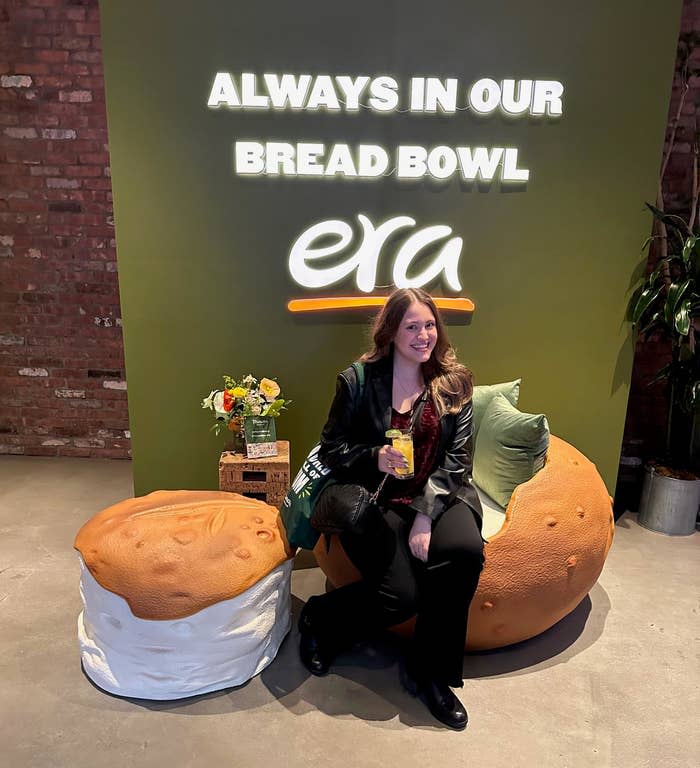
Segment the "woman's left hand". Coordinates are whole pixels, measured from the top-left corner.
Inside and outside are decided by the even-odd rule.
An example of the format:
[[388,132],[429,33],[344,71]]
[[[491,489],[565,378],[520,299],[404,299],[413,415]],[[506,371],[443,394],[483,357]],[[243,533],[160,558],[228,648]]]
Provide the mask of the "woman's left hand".
[[409,548],[414,557],[423,562],[427,562],[432,528],[432,522],[430,517],[419,512],[415,517],[408,539]]

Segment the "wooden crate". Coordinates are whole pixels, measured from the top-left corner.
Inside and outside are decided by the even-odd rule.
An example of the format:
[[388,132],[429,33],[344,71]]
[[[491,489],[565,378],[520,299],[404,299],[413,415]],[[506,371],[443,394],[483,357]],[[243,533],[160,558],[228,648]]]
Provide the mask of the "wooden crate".
[[241,453],[225,452],[221,454],[219,465],[219,490],[235,492],[248,497],[262,500],[274,507],[279,508],[290,485],[289,441],[277,441],[278,456],[250,459]]

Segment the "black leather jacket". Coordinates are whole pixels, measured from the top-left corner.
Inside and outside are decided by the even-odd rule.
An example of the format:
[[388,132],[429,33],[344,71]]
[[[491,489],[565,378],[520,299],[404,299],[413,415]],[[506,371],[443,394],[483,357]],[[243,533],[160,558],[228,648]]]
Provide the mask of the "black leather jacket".
[[[385,432],[390,428],[392,409],[393,356],[389,356],[373,363],[365,363],[365,384],[361,400],[356,406],[359,384],[354,368],[350,367],[338,375],[335,396],[321,438],[319,457],[331,470],[338,481],[359,483],[370,489],[376,488],[382,477],[377,462],[378,450],[387,443]],[[434,521],[451,501],[459,498],[470,507],[481,530],[482,514],[480,501],[471,483],[472,457],[472,405],[470,401],[458,414],[444,414],[440,420],[440,441],[435,465],[425,485],[422,493],[414,498],[410,506],[415,512],[426,514]]]

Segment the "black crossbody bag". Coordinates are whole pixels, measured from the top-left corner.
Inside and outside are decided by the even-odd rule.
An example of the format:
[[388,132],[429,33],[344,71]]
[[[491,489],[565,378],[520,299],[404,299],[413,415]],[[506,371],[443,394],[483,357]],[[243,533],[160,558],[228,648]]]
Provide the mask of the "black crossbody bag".
[[[367,530],[372,520],[380,514],[379,507],[377,503],[378,497],[387,479],[390,475],[386,473],[376,490],[372,493],[363,486],[355,483],[348,484],[334,483],[327,486],[318,497],[310,521],[313,528],[325,534],[340,534],[345,532],[362,533]],[[427,391],[423,392],[414,409],[410,424],[412,430],[423,409]]]

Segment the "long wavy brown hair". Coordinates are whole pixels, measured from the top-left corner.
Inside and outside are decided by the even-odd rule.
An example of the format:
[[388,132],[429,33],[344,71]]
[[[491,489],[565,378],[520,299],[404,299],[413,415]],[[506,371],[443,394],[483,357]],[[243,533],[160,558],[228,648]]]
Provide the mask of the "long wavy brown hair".
[[393,291],[374,321],[372,332],[373,348],[361,357],[362,362],[374,362],[393,354],[393,342],[405,314],[411,304],[418,303],[425,305],[431,312],[435,319],[437,334],[437,341],[429,360],[422,364],[423,375],[430,394],[440,415],[447,413],[457,413],[471,400],[473,388],[471,372],[457,360],[456,354],[449,340],[446,325],[432,297],[424,290],[417,288],[404,288]]

